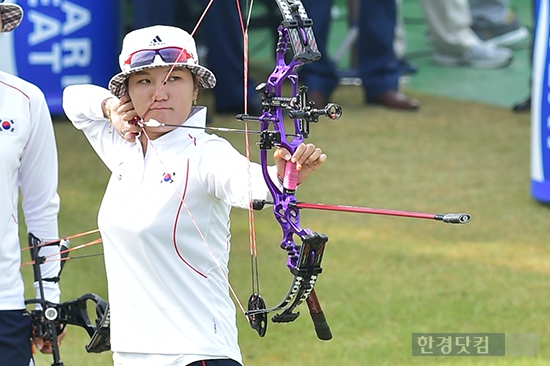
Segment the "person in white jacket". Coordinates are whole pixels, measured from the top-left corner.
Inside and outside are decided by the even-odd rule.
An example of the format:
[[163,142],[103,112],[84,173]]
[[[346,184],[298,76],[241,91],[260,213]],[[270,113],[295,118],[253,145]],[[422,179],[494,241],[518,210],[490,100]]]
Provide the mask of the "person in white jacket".
[[[13,75],[0,71],[0,164],[0,365],[19,366],[34,365],[31,342],[33,331],[30,318],[25,315],[24,281],[20,272],[21,262],[21,247],[19,233],[20,226],[18,208],[21,191],[22,198],[22,208],[27,231],[44,242],[58,240],[58,216],[60,201],[57,191],[58,185],[58,161],[52,120],[44,95],[36,86]],[[42,247],[39,254],[53,260],[41,265],[45,299],[52,302],[59,302],[60,291],[57,279],[60,269],[59,246]],[[10,32],[20,24],[23,16],[23,9],[16,4],[0,3],[0,33]],[[52,353],[51,344],[44,343],[41,339],[35,339],[36,346],[44,353]]]
[[[158,127],[159,122],[168,125],[206,127],[206,108],[195,106],[199,88],[214,88],[216,80],[211,71],[199,64],[194,39],[181,28],[166,26],[153,26],[132,31],[125,36],[119,60],[122,71],[111,79],[108,90],[94,85],[73,85],[64,89],[63,106],[66,114],[76,127],[83,131],[94,149],[112,173],[99,211],[98,222],[103,240],[111,317],[111,346],[115,365],[181,365],[222,366],[243,364],[238,343],[235,308],[229,294],[228,265],[230,249],[230,207],[249,208],[250,197],[258,199],[271,199],[258,164],[251,163],[226,140],[197,128]],[[302,144],[292,156],[283,148],[275,153],[276,166],[269,167],[269,174],[276,178],[283,175],[286,161],[291,160],[302,165],[298,178],[299,182],[303,181],[326,160],[326,155],[312,144]],[[136,116],[144,121],[141,126],[132,122]]]

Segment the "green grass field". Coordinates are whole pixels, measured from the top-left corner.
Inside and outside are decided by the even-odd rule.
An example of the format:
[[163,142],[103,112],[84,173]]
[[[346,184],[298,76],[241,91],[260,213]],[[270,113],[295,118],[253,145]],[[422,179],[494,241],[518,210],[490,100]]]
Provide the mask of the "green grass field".
[[[550,362],[549,282],[550,256],[548,236],[550,209],[534,200],[530,194],[529,162],[530,114],[512,114],[508,109],[421,95],[422,109],[416,114],[363,106],[359,87],[340,87],[332,100],[344,106],[344,115],[340,121],[323,121],[313,126],[310,140],[322,148],[330,157],[321,170],[300,187],[298,198],[307,201],[437,213],[470,212],[474,218],[466,225],[452,225],[429,220],[358,214],[302,211],[302,225],[329,236],[322,273],[316,289],[335,338],[326,342],[317,340],[305,305],[301,317],[292,324],[269,324],[266,338],[261,338],[248,326],[242,312],[237,313],[242,351],[246,365],[546,365]],[[96,228],[96,214],[109,175],[83,136],[63,119],[55,122],[60,158],[61,234],[68,235]],[[532,333],[540,338],[539,357],[411,357],[411,334],[423,332],[458,333]],[[262,294],[270,306],[285,294],[291,278],[285,266],[285,254],[279,249],[280,231],[270,211],[256,213]],[[64,301],[91,291],[106,298],[106,280],[101,257],[68,261],[61,282]],[[250,267],[247,212],[233,211],[233,248],[230,279],[241,301],[246,303],[250,292]],[[62,356],[66,366],[111,365],[111,354],[87,354],[83,348],[88,339],[83,329],[71,328],[62,348]],[[229,117],[214,116],[214,125],[238,127],[240,123]],[[226,135],[241,151],[244,145],[242,135]],[[38,366],[51,365],[50,358],[38,355]],[[31,268],[24,266],[24,275],[30,285]],[[102,250],[98,247],[83,250],[90,253]],[[151,338],[163,330],[151,329]]]

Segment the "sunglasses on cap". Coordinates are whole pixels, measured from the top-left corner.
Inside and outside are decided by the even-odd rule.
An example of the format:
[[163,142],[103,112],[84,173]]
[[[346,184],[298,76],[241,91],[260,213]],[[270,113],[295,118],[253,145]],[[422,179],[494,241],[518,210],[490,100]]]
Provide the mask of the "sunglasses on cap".
[[171,63],[184,62],[190,59],[194,59],[194,56],[186,50],[178,47],[168,47],[160,49],[152,50],[143,50],[137,51],[131,54],[125,63],[132,68],[150,65],[153,63],[156,56],[159,55],[162,60],[166,63]]

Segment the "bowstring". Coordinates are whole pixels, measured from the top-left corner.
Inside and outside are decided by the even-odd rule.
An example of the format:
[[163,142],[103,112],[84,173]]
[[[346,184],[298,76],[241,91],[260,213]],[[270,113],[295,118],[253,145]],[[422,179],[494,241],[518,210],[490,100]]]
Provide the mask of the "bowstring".
[[[249,226],[249,241],[251,268],[251,285],[253,294],[260,294],[258,256],[255,223],[255,218],[253,206],[252,181],[251,165],[250,134],[248,120],[244,120],[246,158],[248,163],[248,182],[249,204],[248,212]],[[243,37],[243,59],[244,81],[244,114],[248,113],[249,60],[249,29],[254,0],[249,0],[246,21],[246,25],[244,22],[239,0],[236,0]]]

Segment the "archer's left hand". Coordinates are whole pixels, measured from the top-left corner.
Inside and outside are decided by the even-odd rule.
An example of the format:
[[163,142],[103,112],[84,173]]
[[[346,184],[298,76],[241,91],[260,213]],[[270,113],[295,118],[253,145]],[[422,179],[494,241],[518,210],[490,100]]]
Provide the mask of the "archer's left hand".
[[285,173],[285,166],[287,161],[289,161],[297,163],[299,168],[298,185],[306,179],[327,160],[327,155],[323,153],[321,149],[312,144],[305,144],[301,143],[297,148],[294,154],[291,155],[287,149],[283,148],[278,148],[274,154],[275,162],[278,169],[279,176],[283,177]]

